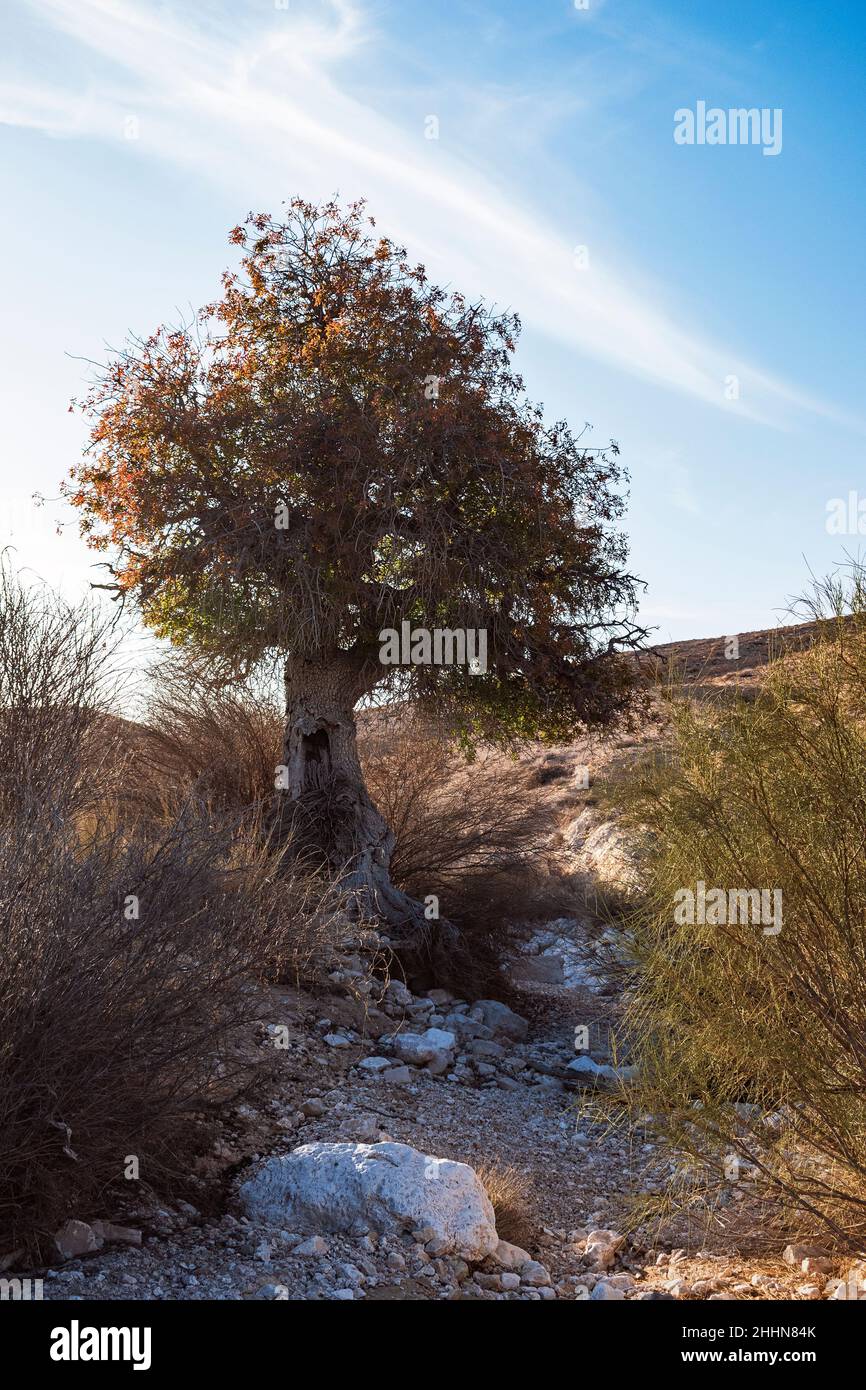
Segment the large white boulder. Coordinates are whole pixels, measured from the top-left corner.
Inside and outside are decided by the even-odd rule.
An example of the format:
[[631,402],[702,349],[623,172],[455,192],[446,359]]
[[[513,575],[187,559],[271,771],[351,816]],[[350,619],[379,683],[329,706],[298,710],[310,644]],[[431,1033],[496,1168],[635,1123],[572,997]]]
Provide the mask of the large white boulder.
[[638,854],[634,841],[625,830],[614,820],[599,825],[587,835],[580,853],[580,863],[603,886],[618,892],[628,899],[641,891],[642,879]]
[[302,1146],[287,1155],[268,1159],[240,1189],[240,1199],[247,1216],[302,1232],[345,1232],[362,1225],[381,1233],[426,1228],[431,1233],[426,1239],[444,1243],[439,1253],[453,1252],[466,1260],[479,1260],[493,1253],[499,1245],[493,1208],[475,1171],[468,1165],[423,1154],[409,1146],[391,1141],[377,1144],[313,1143]]

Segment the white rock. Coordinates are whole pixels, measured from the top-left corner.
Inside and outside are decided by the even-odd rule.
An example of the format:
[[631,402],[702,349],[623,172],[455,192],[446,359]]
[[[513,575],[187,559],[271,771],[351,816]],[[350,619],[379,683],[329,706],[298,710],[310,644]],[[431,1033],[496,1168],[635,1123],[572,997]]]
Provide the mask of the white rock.
[[515,1271],[530,1262],[531,1258],[528,1252],[517,1246],[506,1241],[500,1240],[493,1253],[493,1257],[498,1264],[508,1270]]
[[582,1054],[567,1065],[566,1070],[579,1075],[583,1075],[592,1080],[602,1080],[616,1083],[621,1082],[625,1083],[633,1081],[637,1075],[637,1068],[633,1066],[624,1066],[617,1068],[607,1064],[599,1064],[586,1054]]
[[482,1022],[496,1034],[510,1038],[515,1041],[522,1041],[527,1035],[529,1026],[527,1020],[510,1009],[507,1005],[495,1000],[478,1000],[473,1007],[473,1011],[479,1011]]
[[422,1066],[442,1056],[453,1053],[457,1041],[454,1033],[436,1028],[429,1028],[423,1034],[401,1033],[394,1036],[393,1043],[394,1053],[403,1061],[413,1065]]
[[266,1301],[288,1301],[289,1297],[287,1286],[273,1283],[269,1283],[259,1287],[254,1295],[254,1299]]
[[624,1237],[618,1233],[607,1229],[598,1229],[590,1232],[587,1238],[585,1249],[585,1256],[598,1271],[604,1271],[612,1268],[618,1251],[624,1241]]
[[593,1289],[590,1298],[593,1301],[611,1301],[624,1300],[626,1296],[624,1291],[620,1288],[608,1282],[603,1281],[599,1281]]
[[603,822],[588,834],[579,852],[583,865],[603,884],[618,891],[626,897],[630,897],[639,891],[641,886],[641,874],[634,842],[620,825],[615,822]]
[[384,1136],[382,1121],[376,1115],[363,1115],[347,1120],[341,1128],[346,1138],[353,1142],[366,1143],[373,1143],[380,1142]]
[[392,1065],[391,1061],[387,1058],[378,1056],[372,1056],[363,1059],[357,1063],[357,1068],[375,1074],[377,1074],[388,1070]]
[[422,1228],[430,1232],[428,1238],[447,1242],[444,1248],[466,1259],[479,1260],[493,1253],[498,1245],[493,1208],[474,1170],[467,1165],[426,1155],[406,1145],[392,1142],[371,1145],[314,1143],[297,1148],[291,1154],[267,1160],[240,1189],[240,1200],[248,1216],[283,1226],[289,1222],[298,1231],[346,1232],[360,1219],[380,1233]]
[[585,1074],[591,1077],[596,1077],[601,1073],[602,1069],[588,1054],[582,1054],[569,1063],[566,1070],[579,1074]]
[[549,923],[547,928],[536,931],[520,948],[525,958],[516,962],[511,973],[516,980],[556,983],[564,983],[567,988],[583,987],[596,991],[604,984],[604,973],[590,948],[589,933],[574,918],[561,918]]
[[574,854],[581,851],[588,835],[594,827],[596,818],[591,808],[584,808],[581,812],[563,827],[562,834],[566,845]]
[[783,1252],[782,1258],[787,1264],[801,1267],[804,1260],[808,1258],[826,1258],[828,1254],[826,1248],[816,1244],[789,1244]]
[[664,1288],[672,1294],[675,1299],[681,1299],[686,1293],[691,1292],[691,1287],[685,1279],[681,1278],[677,1278],[665,1282]]
[[551,1277],[547,1269],[540,1262],[529,1260],[521,1266],[519,1272],[522,1283],[534,1287],[549,1286],[551,1282]]
[[105,1242],[141,1246],[142,1240],[142,1232],[138,1229],[121,1226],[103,1220],[97,1220],[92,1223],[92,1228],[98,1239]]
[[621,1234],[613,1230],[604,1228],[594,1229],[589,1231],[586,1238],[588,1250],[590,1246],[599,1245],[619,1245],[623,1242],[624,1238]]
[[389,1004],[405,1008],[415,1002],[414,997],[409,989],[400,980],[391,980],[388,985],[385,991],[385,998]]
[[322,1237],[315,1235],[295,1247],[293,1253],[305,1257],[321,1256],[328,1253],[328,1244]]
[[71,1259],[81,1255],[99,1250],[103,1243],[101,1238],[91,1226],[81,1221],[72,1219],[68,1221],[56,1233],[54,1238],[55,1246],[63,1259]]

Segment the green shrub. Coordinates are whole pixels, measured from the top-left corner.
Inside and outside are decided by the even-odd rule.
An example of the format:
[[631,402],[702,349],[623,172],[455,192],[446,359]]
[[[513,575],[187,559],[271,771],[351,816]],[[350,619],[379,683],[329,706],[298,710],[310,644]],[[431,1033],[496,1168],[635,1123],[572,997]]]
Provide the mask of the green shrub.
[[[854,614],[823,621],[810,650],[783,654],[768,667],[756,698],[715,705],[677,699],[672,702],[673,744],[638,775],[623,809],[652,847],[646,898],[629,922],[639,963],[626,1023],[641,1070],[634,1106],[651,1114],[682,1154],[704,1199],[710,1189],[725,1206],[744,1193],[772,1203],[797,1228],[828,1226],[839,1238],[859,1245],[866,1234],[866,616],[855,592]],[[782,922],[778,934],[770,922],[741,921],[742,906],[726,900],[723,921],[686,921],[682,891],[701,883],[711,888],[781,890]]]

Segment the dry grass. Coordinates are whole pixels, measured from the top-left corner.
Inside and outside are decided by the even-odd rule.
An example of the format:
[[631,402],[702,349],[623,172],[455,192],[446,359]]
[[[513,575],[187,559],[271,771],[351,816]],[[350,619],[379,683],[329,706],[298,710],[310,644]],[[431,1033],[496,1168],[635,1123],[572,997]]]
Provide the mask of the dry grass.
[[495,1214],[497,1231],[501,1239],[522,1247],[533,1239],[534,1229],[529,1213],[530,1203],[530,1188],[528,1178],[516,1167],[491,1161],[484,1161],[476,1166],[476,1172],[491,1202]]
[[242,813],[263,804],[273,794],[275,771],[281,759],[283,722],[277,709],[266,696],[243,686],[226,687],[211,684],[195,663],[174,655],[163,661],[153,674],[145,726],[135,731],[136,777],[133,804],[135,815],[158,819],[194,796],[221,812]]
[[118,639],[110,619],[88,605],[69,607],[45,589],[29,589],[18,581],[5,554],[0,560],[0,818],[38,813],[44,806],[55,805],[58,815],[84,816],[98,814],[122,792],[129,753],[123,741],[120,723],[107,715],[118,688],[114,659]]
[[556,812],[538,793],[532,768],[482,751],[474,762],[467,762],[448,740],[421,722],[403,714],[399,719],[383,718],[361,742],[362,761],[372,797],[394,833],[396,842],[391,867],[394,883],[418,900],[437,899],[439,915],[452,921],[460,930],[461,944],[449,963],[450,986],[472,998],[491,992],[503,997],[508,989],[498,967],[510,924],[536,918],[562,916],[573,902],[566,884],[551,876],[539,846],[553,833]]
[[498,929],[508,920],[519,920],[538,911],[538,896],[551,888],[539,847],[554,831],[556,812],[537,794],[533,768],[484,750],[470,763],[446,739],[419,723],[404,721],[393,729],[362,742],[362,758],[372,796],[394,833],[396,842],[391,866],[395,882],[420,899],[435,892],[445,913],[461,926]]

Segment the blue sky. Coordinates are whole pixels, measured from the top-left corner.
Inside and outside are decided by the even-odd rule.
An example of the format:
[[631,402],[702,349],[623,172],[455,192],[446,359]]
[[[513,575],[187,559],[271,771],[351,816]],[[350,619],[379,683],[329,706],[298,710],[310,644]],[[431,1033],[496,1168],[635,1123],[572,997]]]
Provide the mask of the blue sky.
[[[827,503],[866,487],[863,325],[864,159],[862,81],[866,11],[853,5],[792,5],[783,0],[587,0],[465,1],[281,0],[14,0],[0,15],[0,128],[4,181],[0,245],[6,330],[0,339],[3,502],[0,539],[17,547],[17,558],[72,595],[85,592],[93,563],[59,502],[34,509],[34,490],[51,498],[82,447],[82,423],[66,409],[110,344],[186,315],[216,294],[221,270],[236,259],[225,234],[251,210],[275,209],[285,197],[366,196],[382,230],[403,242],[436,278],[518,310],[525,324],[518,357],[530,392],[556,417],[593,424],[596,440],[617,439],[632,479],[628,519],[633,568],[649,585],[643,612],[660,639],[732,633],[774,624],[789,597],[861,545],[860,536],[827,534]],[[783,140],[776,157],[753,145],[677,145],[674,112],[707,107],[781,109]]]

